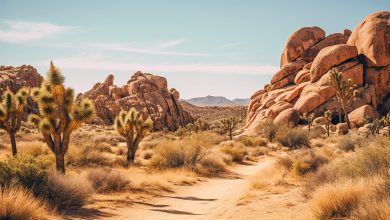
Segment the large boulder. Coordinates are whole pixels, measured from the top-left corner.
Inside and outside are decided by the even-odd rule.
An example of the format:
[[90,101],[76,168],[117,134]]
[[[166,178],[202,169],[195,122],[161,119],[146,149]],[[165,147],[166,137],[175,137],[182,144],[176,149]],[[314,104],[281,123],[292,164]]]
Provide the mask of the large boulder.
[[349,45],[356,46],[359,54],[363,54],[365,59],[366,65],[369,67],[381,67],[390,65],[390,11],[382,11],[370,15],[365,18],[357,27],[352,33],[347,43]]
[[369,105],[364,105],[354,110],[348,114],[348,117],[350,122],[352,126],[356,127],[360,127],[364,125],[365,123],[365,118],[368,117],[372,119],[375,119],[380,117],[379,113],[371,106]]
[[296,109],[301,113],[307,113],[311,112],[318,107],[329,100],[336,94],[336,90],[331,86],[319,86],[315,84],[311,84],[309,85],[308,85],[303,89],[299,98],[295,104],[294,107]]
[[324,48],[324,49],[319,52],[317,56],[314,60],[310,70],[311,80],[311,82],[315,82],[323,75],[333,67],[346,61],[357,56],[358,54],[357,49],[355,46],[345,45],[347,44],[344,44],[340,45],[336,45]]
[[301,70],[306,63],[307,62],[301,61],[294,61],[285,65],[273,76],[271,80],[271,84],[274,84],[291,75],[298,72],[300,70]]
[[300,116],[299,112],[296,109],[292,108],[288,108],[283,111],[275,118],[273,122],[276,124],[283,124],[288,126],[295,125],[299,122]]
[[296,59],[312,46],[321,40],[325,38],[325,33],[321,28],[317,27],[304,27],[295,32],[291,35],[289,37],[285,46],[284,47],[281,58],[281,67],[290,62]]
[[301,55],[301,58],[304,60],[309,61],[313,61],[314,59],[323,48],[335,45],[342,44],[346,44],[348,39],[344,34],[339,33],[335,33],[328,36],[324,39],[320,41],[316,44],[311,47]]
[[113,85],[114,76],[110,75],[107,78],[103,83],[98,83],[89,91],[78,96],[78,100],[86,96],[94,101],[97,115],[100,121],[104,122],[106,124],[112,124],[116,116],[121,109],[127,110],[133,107],[143,114],[144,117],[151,117],[153,124],[155,130],[167,129],[171,130],[175,130],[182,126],[184,126],[188,123],[192,122],[192,118],[190,114],[183,109],[179,101],[179,92],[175,89],[168,90],[166,79],[163,77],[141,72],[136,72],[127,83],[127,84],[121,87]]

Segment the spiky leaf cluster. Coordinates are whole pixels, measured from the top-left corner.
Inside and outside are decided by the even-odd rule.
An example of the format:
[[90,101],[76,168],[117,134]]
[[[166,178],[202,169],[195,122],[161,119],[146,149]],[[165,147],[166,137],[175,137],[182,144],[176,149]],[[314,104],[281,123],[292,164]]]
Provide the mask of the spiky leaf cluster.
[[240,121],[239,117],[231,116],[226,118],[225,118],[220,121],[223,129],[228,132],[229,132],[229,136],[231,140],[232,138],[232,133],[233,131]]
[[31,94],[32,98],[38,103],[40,115],[29,115],[29,121],[37,126],[43,132],[53,134],[59,134],[67,131],[71,132],[80,127],[82,123],[89,122],[94,118],[94,106],[90,99],[84,99],[76,103],[73,89],[69,88],[65,88],[63,84],[64,78],[58,68],[57,68],[51,63],[49,71],[48,71],[46,80],[43,82],[41,87],[32,89]]
[[121,110],[115,120],[115,127],[118,133],[122,136],[130,138],[134,140],[138,138],[143,138],[147,133],[153,126],[153,121],[149,118],[145,120],[142,115],[134,108],[132,108],[128,111]]
[[27,100],[29,96],[29,90],[26,88],[21,88],[16,94],[8,90],[4,93],[2,97],[2,101],[0,104],[0,128],[5,129],[8,133],[12,132],[16,132],[20,127],[21,120],[24,108],[26,106]]

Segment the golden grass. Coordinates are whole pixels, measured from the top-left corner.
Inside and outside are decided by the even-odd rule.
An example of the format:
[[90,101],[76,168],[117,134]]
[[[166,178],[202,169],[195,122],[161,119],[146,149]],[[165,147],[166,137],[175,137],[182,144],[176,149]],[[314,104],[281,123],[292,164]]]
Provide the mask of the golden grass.
[[41,200],[34,197],[30,191],[18,185],[12,185],[8,187],[0,187],[0,219],[14,219],[19,220],[36,219],[34,220],[43,219],[53,219],[54,217],[49,214],[49,211],[45,203]]
[[245,146],[243,143],[235,141],[225,141],[221,143],[220,144],[220,151],[226,154],[231,156],[233,161],[236,162],[241,162],[243,161],[245,156],[247,153],[246,149],[245,151]]
[[359,207],[359,203],[367,198],[373,186],[382,184],[383,179],[379,178],[372,178],[368,179],[355,179],[357,180],[349,179],[343,179],[333,183],[326,184],[324,185],[314,192],[313,197],[311,201],[313,211],[316,218],[321,219],[329,219],[336,218],[349,217],[353,211],[355,209]]
[[21,153],[30,154],[35,157],[36,157],[40,155],[47,155],[51,154],[51,152],[49,148],[44,142],[38,141],[32,141],[30,142],[18,142],[17,145],[18,153]]
[[91,183],[93,187],[96,191],[101,193],[114,192],[119,192],[123,190],[127,187],[130,182],[124,175],[117,171],[114,171],[109,169],[95,168],[97,169],[92,169],[88,171],[86,175],[88,179]]
[[360,204],[358,208],[353,211],[350,218],[353,220],[386,220],[390,219],[390,199],[388,198],[384,200],[370,200],[364,201]]
[[225,167],[226,165],[221,156],[217,154],[213,153],[215,154],[210,154],[206,156],[200,160],[196,167],[196,171],[201,174],[203,175],[210,176],[218,174],[224,171],[225,171]]
[[265,170],[261,170],[261,172],[258,172],[255,176],[251,178],[251,188],[257,190],[262,190],[265,188],[275,186],[280,184],[284,182],[284,178],[286,174],[286,171],[278,164],[276,164]]

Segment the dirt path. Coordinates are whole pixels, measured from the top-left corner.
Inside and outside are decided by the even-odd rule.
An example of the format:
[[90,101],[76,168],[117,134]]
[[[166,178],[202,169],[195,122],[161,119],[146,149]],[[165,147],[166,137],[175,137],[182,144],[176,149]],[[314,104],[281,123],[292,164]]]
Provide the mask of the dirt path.
[[116,215],[110,219],[205,219],[232,218],[235,214],[229,215],[229,212],[235,212],[236,214],[240,212],[239,205],[236,203],[250,190],[250,177],[264,169],[270,168],[275,164],[275,160],[271,158],[267,158],[259,162],[251,164],[238,166],[227,177],[219,178],[215,178],[203,183],[188,187],[181,187],[173,194],[165,196],[151,203],[140,203],[135,206],[116,210]]

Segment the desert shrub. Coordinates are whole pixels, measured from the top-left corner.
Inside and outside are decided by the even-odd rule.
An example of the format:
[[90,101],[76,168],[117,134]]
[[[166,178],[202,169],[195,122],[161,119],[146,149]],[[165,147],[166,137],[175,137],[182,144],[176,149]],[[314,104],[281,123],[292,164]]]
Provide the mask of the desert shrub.
[[267,141],[263,138],[256,136],[240,136],[238,139],[238,141],[249,147],[261,146],[265,146],[267,145]]
[[118,192],[123,190],[129,183],[125,176],[124,176],[118,172],[111,171],[113,170],[98,168],[100,169],[95,169],[91,170],[87,173],[87,177],[96,191],[101,193],[108,192]]
[[231,156],[233,161],[236,162],[241,162],[243,161],[245,156],[247,153],[244,148],[244,146],[242,143],[233,141],[228,141],[221,143],[220,151]]
[[113,165],[113,161],[109,158],[102,152],[101,152],[94,148],[90,147],[84,147],[80,149],[70,149],[66,157],[67,161],[66,160],[67,165],[75,167],[87,167],[106,166],[111,166]]
[[390,199],[388,198],[383,200],[378,200],[374,199],[362,201],[359,205],[358,208],[354,209],[351,215],[350,219],[355,220],[386,220],[390,219]]
[[295,156],[291,166],[292,172],[297,175],[300,176],[307,174],[307,173],[316,171],[319,167],[326,163],[328,163],[328,159],[325,157],[317,153],[312,150],[308,150],[302,152]]
[[255,157],[266,155],[267,155],[270,150],[269,148],[265,147],[258,147],[251,151],[251,155]]
[[301,129],[292,129],[286,128],[279,132],[276,138],[277,141],[282,145],[291,149],[296,149],[304,147],[310,147],[310,141],[307,132]]
[[260,133],[261,133],[271,142],[275,139],[277,135],[280,128],[280,126],[275,124],[274,124],[272,120],[268,120],[264,122],[259,126],[260,128]]
[[101,142],[97,144],[96,143],[95,150],[101,152],[106,152],[111,153],[113,152],[111,148],[111,144],[110,144],[106,142]]
[[205,149],[201,143],[197,141],[191,141],[194,139],[185,139],[187,140],[173,141],[167,140],[163,141],[157,146],[151,159],[150,164],[153,167],[162,169],[171,168],[183,167],[184,166],[188,168],[195,168],[196,163],[203,157],[206,153]]
[[341,150],[346,152],[350,151],[354,151],[356,146],[358,145],[358,139],[357,141],[355,136],[355,138],[352,138],[348,136],[342,136],[338,141],[336,145],[336,149],[337,148]]
[[208,155],[201,159],[197,165],[197,172],[204,175],[214,175],[219,173],[225,171],[225,164],[222,159],[223,158],[219,157],[215,154],[211,155]]
[[349,217],[351,213],[354,209],[358,207],[360,200],[367,194],[368,190],[367,182],[361,180],[357,181],[354,181],[350,179],[345,180],[341,181],[324,185],[314,192],[312,201],[314,214],[318,219],[329,219],[338,218]]
[[293,163],[293,159],[289,156],[280,156],[282,157],[277,157],[277,162],[279,166],[287,170],[288,171],[290,171],[292,168]]
[[49,155],[50,153],[50,149],[48,148],[47,147],[45,143],[38,141],[32,141],[30,142],[23,142],[18,144],[18,149],[20,153],[26,154],[30,154],[35,157],[37,157],[41,155]]
[[14,180],[20,184],[25,187],[33,189],[34,192],[39,191],[44,184],[46,183],[48,170],[53,163],[47,156],[42,156],[34,157],[29,154],[19,154],[15,157],[9,158],[5,161],[0,163],[0,185],[10,185]]
[[44,196],[48,201],[55,209],[60,210],[78,208],[82,207],[86,203],[93,193],[93,189],[89,181],[82,177],[74,175],[64,175],[59,173],[52,170],[49,173],[47,180],[47,186],[45,191]]
[[0,218],[5,220],[10,219],[24,220],[25,219],[53,219],[53,216],[50,216],[46,204],[42,200],[38,199],[27,189],[19,185],[10,185],[5,187],[0,187]]

